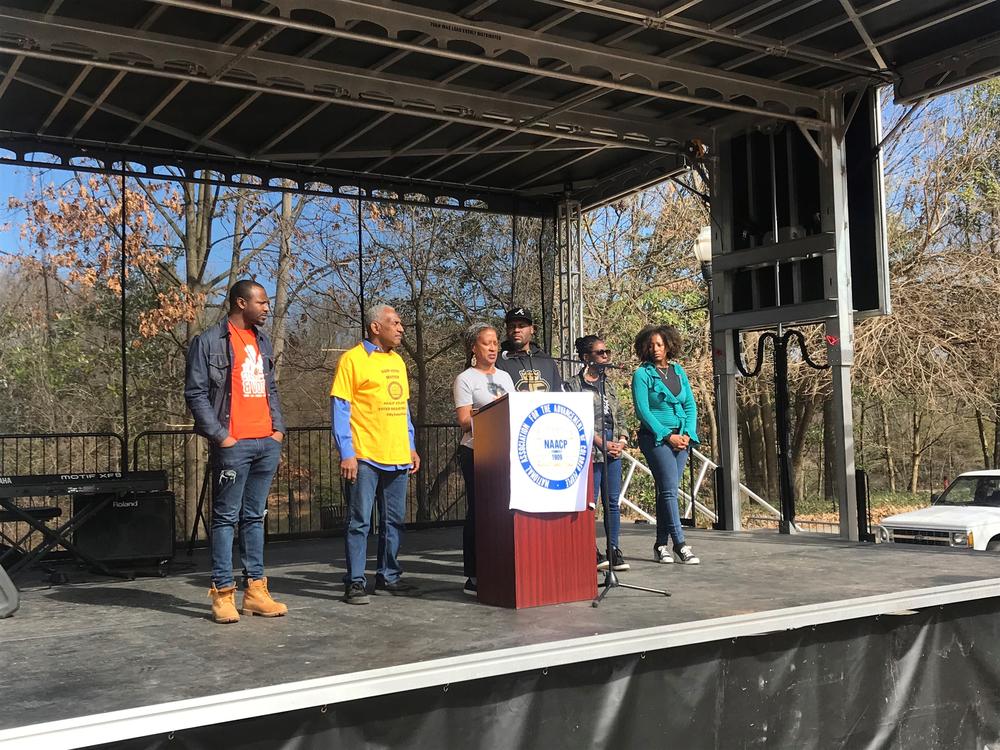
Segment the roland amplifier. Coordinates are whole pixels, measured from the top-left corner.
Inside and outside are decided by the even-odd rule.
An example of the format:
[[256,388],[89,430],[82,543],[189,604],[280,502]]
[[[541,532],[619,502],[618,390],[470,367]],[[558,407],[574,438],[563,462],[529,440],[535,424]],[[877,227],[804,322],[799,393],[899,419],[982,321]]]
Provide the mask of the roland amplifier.
[[[115,497],[93,517],[85,522],[74,534],[74,542],[81,551],[104,563],[146,561],[160,562],[172,559],[174,543],[174,494],[170,492],[146,492],[125,494]],[[73,498],[75,514],[81,512],[88,504],[100,500],[95,496],[78,495]]]

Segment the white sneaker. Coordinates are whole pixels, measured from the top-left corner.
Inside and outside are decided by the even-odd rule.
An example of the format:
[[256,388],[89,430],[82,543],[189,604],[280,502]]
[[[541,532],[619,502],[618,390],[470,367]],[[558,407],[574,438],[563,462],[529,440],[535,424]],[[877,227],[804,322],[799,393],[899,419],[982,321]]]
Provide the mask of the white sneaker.
[[654,561],[664,564],[668,564],[673,563],[673,558],[670,552],[668,545],[656,545],[654,548],[654,553],[653,557]]
[[689,545],[685,545],[675,549],[674,554],[677,558],[677,562],[682,564],[693,565],[701,564],[699,558],[694,555]]

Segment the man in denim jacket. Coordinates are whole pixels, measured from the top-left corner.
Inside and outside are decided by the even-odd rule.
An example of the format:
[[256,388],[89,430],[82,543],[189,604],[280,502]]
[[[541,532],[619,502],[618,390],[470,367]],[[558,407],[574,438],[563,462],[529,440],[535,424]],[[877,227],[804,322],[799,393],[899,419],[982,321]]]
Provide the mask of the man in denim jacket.
[[249,280],[240,280],[228,291],[229,313],[226,319],[198,335],[191,343],[187,356],[184,395],[194,418],[196,432],[209,440],[213,490],[211,529],[212,583],[211,591],[213,620],[220,623],[238,622],[231,550],[238,522],[240,550],[246,584],[241,612],[271,617],[285,615],[288,607],[271,599],[263,572],[264,516],[268,492],[279,461],[285,428],[273,372],[274,361],[272,344],[260,328],[269,313],[268,295],[261,285]]

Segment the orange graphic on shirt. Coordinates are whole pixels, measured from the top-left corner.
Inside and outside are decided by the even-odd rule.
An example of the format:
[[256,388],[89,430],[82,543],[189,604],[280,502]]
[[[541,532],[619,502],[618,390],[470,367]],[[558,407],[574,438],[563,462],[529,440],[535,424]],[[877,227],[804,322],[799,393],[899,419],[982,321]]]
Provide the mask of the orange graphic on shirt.
[[230,323],[230,341],[233,353],[230,424],[230,434],[237,439],[261,438],[271,435],[273,431],[264,372],[264,364],[256,343],[256,338],[252,330],[237,329]]

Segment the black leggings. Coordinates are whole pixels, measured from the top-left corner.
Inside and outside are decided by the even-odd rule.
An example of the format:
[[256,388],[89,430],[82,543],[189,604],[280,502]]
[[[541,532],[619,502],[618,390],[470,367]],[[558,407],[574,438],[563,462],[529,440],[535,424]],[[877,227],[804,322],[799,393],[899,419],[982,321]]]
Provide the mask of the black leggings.
[[458,457],[466,488],[467,510],[463,531],[463,555],[464,573],[468,578],[476,577],[475,523],[475,497],[473,449],[460,445]]

